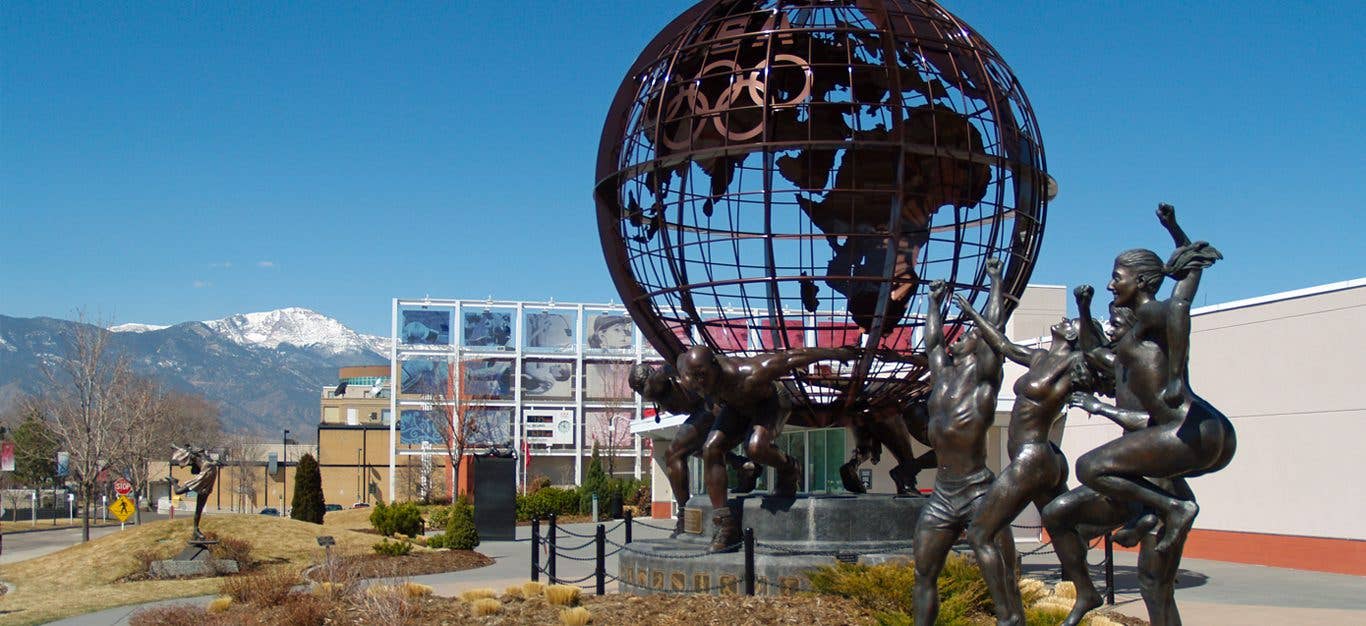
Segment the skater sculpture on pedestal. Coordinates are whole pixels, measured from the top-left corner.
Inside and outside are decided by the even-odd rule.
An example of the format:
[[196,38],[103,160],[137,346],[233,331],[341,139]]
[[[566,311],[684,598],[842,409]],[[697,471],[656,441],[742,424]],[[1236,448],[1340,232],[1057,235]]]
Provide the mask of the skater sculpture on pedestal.
[[173,464],[184,466],[188,465],[193,476],[184,483],[175,487],[175,493],[181,495],[193,491],[196,495],[196,500],[192,541],[204,541],[205,537],[200,529],[202,513],[215,484],[221,462],[219,455],[210,452],[203,448],[187,444],[183,447],[177,445],[171,460]]

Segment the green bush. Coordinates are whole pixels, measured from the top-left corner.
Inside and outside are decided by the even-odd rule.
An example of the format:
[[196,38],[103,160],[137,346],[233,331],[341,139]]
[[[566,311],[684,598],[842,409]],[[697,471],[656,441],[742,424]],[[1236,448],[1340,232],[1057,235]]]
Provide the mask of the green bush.
[[462,501],[450,506],[451,512],[442,543],[445,548],[457,550],[471,550],[480,544],[480,538],[474,521],[473,507]]
[[372,548],[376,553],[387,556],[403,556],[409,554],[412,549],[412,543],[409,541],[390,541],[386,539],[380,542],[373,544]]
[[516,498],[516,515],[518,521],[528,521],[536,517],[544,519],[552,514],[561,515],[573,515],[579,511],[579,491],[552,487],[547,487],[530,494],[518,494]]
[[[913,611],[914,566],[909,563],[886,563],[872,566],[841,563],[811,571],[807,574],[814,592],[850,598],[878,614],[878,623],[889,625],[910,625]],[[936,624],[953,626],[974,624],[992,613],[990,598],[979,569],[965,558],[957,555],[949,555],[938,581],[940,608]]]
[[439,549],[446,548],[447,539],[445,533],[439,533],[437,534],[428,536],[425,538],[427,547],[433,549]]
[[382,535],[391,536],[397,533],[409,536],[416,536],[422,533],[422,520],[420,508],[414,503],[408,502],[391,505],[387,505],[381,502],[374,507],[369,517],[370,524]]

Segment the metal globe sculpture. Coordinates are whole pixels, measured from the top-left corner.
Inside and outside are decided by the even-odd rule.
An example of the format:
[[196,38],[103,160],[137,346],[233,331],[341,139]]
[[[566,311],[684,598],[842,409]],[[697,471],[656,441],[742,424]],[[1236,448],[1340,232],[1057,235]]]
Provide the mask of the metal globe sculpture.
[[601,241],[616,288],[649,341],[668,360],[696,341],[723,353],[759,352],[804,346],[860,346],[863,357],[843,368],[795,372],[786,382],[805,411],[794,413],[794,423],[830,424],[852,409],[889,401],[904,402],[924,393],[923,302],[929,280],[943,279],[977,305],[986,298],[984,264],[989,257],[1003,260],[1008,292],[1017,297],[1028,280],[1041,240],[1050,186],[1040,134],[1023,89],[998,53],[976,31],[934,2],[919,0],[706,0],[675,19],[642,52],[621,83],[606,121],[598,153],[595,196]]

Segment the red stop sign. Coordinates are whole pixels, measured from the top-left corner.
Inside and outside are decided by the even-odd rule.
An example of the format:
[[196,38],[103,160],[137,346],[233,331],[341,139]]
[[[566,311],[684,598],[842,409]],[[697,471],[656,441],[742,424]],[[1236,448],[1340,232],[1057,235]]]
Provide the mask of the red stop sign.
[[128,495],[132,490],[133,486],[127,479],[120,477],[114,481],[113,486],[115,491],[120,495]]

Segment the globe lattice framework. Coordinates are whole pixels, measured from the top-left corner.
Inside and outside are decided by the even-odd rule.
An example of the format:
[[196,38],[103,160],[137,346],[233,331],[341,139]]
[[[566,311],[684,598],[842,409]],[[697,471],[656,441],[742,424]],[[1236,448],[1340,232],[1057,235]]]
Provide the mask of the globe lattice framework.
[[[1018,298],[1028,279],[1041,242],[1049,185],[1040,135],[1026,96],[1002,58],[978,33],[934,2],[918,0],[708,0],[693,7],[668,25],[642,52],[617,91],[600,143],[595,194],[601,241],[616,287],[648,340],[669,360],[696,340],[729,354],[812,346],[860,345],[862,358],[840,367],[796,371],[785,381],[802,407],[793,421],[815,425],[833,424],[848,411],[883,402],[905,402],[925,393],[923,317],[928,281],[941,278],[979,307],[986,301],[985,260],[996,257],[1004,262],[1007,293]],[[951,317],[947,331],[952,336],[961,322]]]

